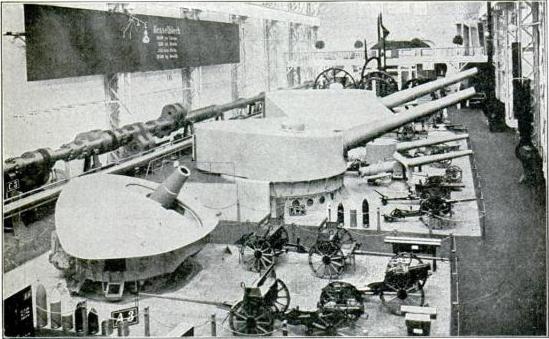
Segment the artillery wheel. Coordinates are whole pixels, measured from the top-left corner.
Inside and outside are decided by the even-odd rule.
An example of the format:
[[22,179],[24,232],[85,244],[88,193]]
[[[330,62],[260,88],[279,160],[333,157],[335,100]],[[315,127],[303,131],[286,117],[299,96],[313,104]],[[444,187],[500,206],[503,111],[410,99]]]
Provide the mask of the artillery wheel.
[[452,165],[445,169],[445,175],[447,179],[449,182],[458,183],[462,182],[462,170],[459,166],[455,165]]
[[270,308],[263,304],[251,303],[245,303],[242,300],[231,308],[229,315],[229,325],[234,335],[240,336],[241,335],[253,335],[260,336],[271,335],[273,331],[274,321],[274,317]]
[[319,312],[318,316],[307,328],[306,335],[311,336],[317,336],[321,335],[330,336],[337,336],[337,332],[338,328],[342,327],[346,324],[351,320],[345,312],[339,311],[323,311]]
[[333,239],[336,242],[341,245],[346,245],[353,244],[355,241],[353,237],[349,231],[342,227],[332,227],[328,228],[320,229],[320,233],[323,233],[329,236],[329,239]]
[[442,197],[432,196],[420,202],[420,210],[425,213],[427,213],[436,216],[441,216],[450,215],[452,211],[452,205],[443,199]]
[[333,310],[331,309],[341,310],[347,313],[349,319],[356,320],[364,313],[364,307],[362,295],[355,286],[349,283],[339,281],[329,282],[327,286],[323,288],[320,296],[319,307],[325,310]]
[[309,251],[309,265],[317,277],[327,279],[334,279],[339,277],[343,272],[345,264],[345,257],[340,247],[330,242],[321,241],[314,244]]
[[256,272],[261,272],[265,270],[274,263],[275,258],[275,254],[273,249],[269,243],[266,240],[252,236],[246,240],[241,249],[241,253],[243,260],[244,264],[248,270]]
[[424,78],[413,78],[407,81],[406,81],[402,87],[402,90],[412,88],[425,83],[432,81],[432,79]]
[[[423,306],[425,298],[423,287],[425,284],[426,280],[421,280],[414,282],[404,279],[402,280],[396,279],[392,281],[385,281],[384,284],[388,290],[382,290],[380,293],[380,297],[382,304],[388,308],[391,313],[401,315],[400,307],[403,305]],[[387,270],[403,268],[405,269],[422,264],[422,260],[412,253],[406,252],[401,252],[391,258],[387,266]]]
[[268,235],[269,242],[274,250],[275,251],[279,253],[283,251],[288,243],[289,241],[289,236],[287,231],[284,227],[280,227],[275,231]]
[[357,88],[356,83],[352,75],[348,72],[342,69],[333,67],[325,70],[320,73],[315,79],[313,89],[327,89],[331,84],[335,83],[339,83],[345,88]]
[[398,91],[398,85],[395,79],[391,75],[386,72],[382,71],[374,71],[366,74],[362,74],[361,80],[359,84],[359,88],[362,89],[373,90],[373,82],[376,81],[376,88],[375,88],[377,96],[383,97]]
[[285,283],[281,279],[276,279],[275,282],[269,289],[263,298],[266,305],[270,305],[271,310],[274,314],[278,313],[282,313],[286,312],[289,306],[290,302],[290,296],[289,291]]

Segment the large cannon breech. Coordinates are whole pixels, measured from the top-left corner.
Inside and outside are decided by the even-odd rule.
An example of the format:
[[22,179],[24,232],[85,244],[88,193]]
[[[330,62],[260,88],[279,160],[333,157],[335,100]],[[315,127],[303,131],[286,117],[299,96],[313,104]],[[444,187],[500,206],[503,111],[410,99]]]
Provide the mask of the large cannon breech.
[[450,85],[461,81],[477,74],[478,72],[477,68],[471,68],[471,69],[443,78],[414,87],[409,89],[403,90],[387,96],[380,99],[383,104],[389,108],[392,108],[401,105],[417,98],[428,94]]
[[428,116],[445,107],[450,106],[468,98],[475,94],[474,88],[468,88],[468,89],[460,91],[437,100],[432,101],[399,113],[387,118],[378,120],[355,127],[345,132],[344,139],[344,148],[347,150],[374,139],[386,133],[420,118]]

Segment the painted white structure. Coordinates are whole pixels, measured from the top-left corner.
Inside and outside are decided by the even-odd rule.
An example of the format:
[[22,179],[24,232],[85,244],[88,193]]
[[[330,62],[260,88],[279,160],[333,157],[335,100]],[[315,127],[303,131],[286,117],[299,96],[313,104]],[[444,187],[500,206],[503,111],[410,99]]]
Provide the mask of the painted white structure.
[[[317,226],[326,217],[336,216],[337,210],[349,195],[343,184],[343,178],[346,168],[344,153],[345,149],[353,148],[401,125],[405,119],[415,120],[425,107],[431,107],[430,112],[436,111],[436,104],[429,103],[399,114],[394,114],[372,93],[367,91],[330,89],[326,90],[285,90],[265,93],[265,118],[259,119],[217,121],[196,126],[194,142],[194,155],[198,169],[210,173],[267,183],[270,185],[270,208],[272,217],[284,216],[286,222]],[[353,205],[355,217],[338,219],[347,226],[357,225],[356,213],[357,207]],[[450,104],[455,103],[455,98],[448,97],[440,100]],[[392,144],[391,149],[393,154],[396,146]],[[475,92],[470,89],[468,96]],[[340,207],[348,210],[349,206]],[[387,96],[386,101],[392,102]]]

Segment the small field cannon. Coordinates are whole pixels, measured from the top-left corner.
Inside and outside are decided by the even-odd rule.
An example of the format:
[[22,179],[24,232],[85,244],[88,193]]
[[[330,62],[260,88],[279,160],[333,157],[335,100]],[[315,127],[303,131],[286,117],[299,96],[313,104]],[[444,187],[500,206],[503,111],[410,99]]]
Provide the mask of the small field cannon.
[[288,310],[290,302],[290,295],[287,287],[282,280],[276,278],[273,284],[267,289],[266,293],[262,293],[261,288],[268,276],[274,274],[274,266],[272,264],[253,287],[247,287],[243,285],[244,291],[243,299],[230,308],[228,321],[230,328],[235,335],[249,335],[262,336],[271,335],[275,330],[275,322],[285,320],[288,324],[298,326],[306,326],[306,335],[336,335],[337,329],[356,319],[347,309],[339,310],[335,309],[321,308],[314,310],[302,310],[298,307]]
[[360,317],[364,311],[364,306],[365,296],[372,295],[379,296],[381,301],[391,313],[400,315],[400,305],[424,306],[425,296],[423,288],[430,273],[431,266],[427,263],[423,263],[421,259],[414,254],[406,252],[401,252],[390,259],[385,272],[385,276],[383,281],[368,284],[366,288],[360,289],[349,283],[340,281],[335,281],[328,284],[322,291],[320,298],[319,307],[324,309],[345,311],[350,314],[356,317]]
[[440,196],[430,196],[421,200],[419,209],[415,210],[405,210],[396,208],[388,215],[384,214],[384,220],[388,222],[394,222],[409,217],[413,217],[427,215],[440,218],[441,217],[449,217],[453,215],[453,205],[456,203],[472,201],[476,201],[476,198],[457,199],[452,200],[446,199]]
[[240,257],[246,268],[251,271],[262,272],[272,265],[277,257],[291,249],[301,253],[307,253],[307,249],[299,244],[299,238],[296,244],[290,243],[288,233],[284,225],[269,225],[264,234],[259,234],[254,232],[243,235],[235,244],[240,245]]

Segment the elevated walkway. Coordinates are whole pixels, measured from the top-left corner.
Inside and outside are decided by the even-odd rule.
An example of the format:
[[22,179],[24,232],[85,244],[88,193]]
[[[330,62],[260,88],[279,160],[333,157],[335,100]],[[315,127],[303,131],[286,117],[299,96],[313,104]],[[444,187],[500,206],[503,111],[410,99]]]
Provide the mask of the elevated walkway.
[[[468,63],[479,63],[487,61],[487,56],[483,47],[450,47],[448,48],[410,48],[387,50],[386,66],[414,66],[418,64],[427,64],[442,63],[454,65],[457,70],[462,65]],[[343,67],[347,70],[352,70],[358,66],[361,70],[364,63],[364,51],[360,50],[352,50],[348,51],[321,51],[309,53],[298,53],[286,54],[287,67],[312,66],[316,68]],[[368,51],[368,57],[377,56],[377,51]]]

